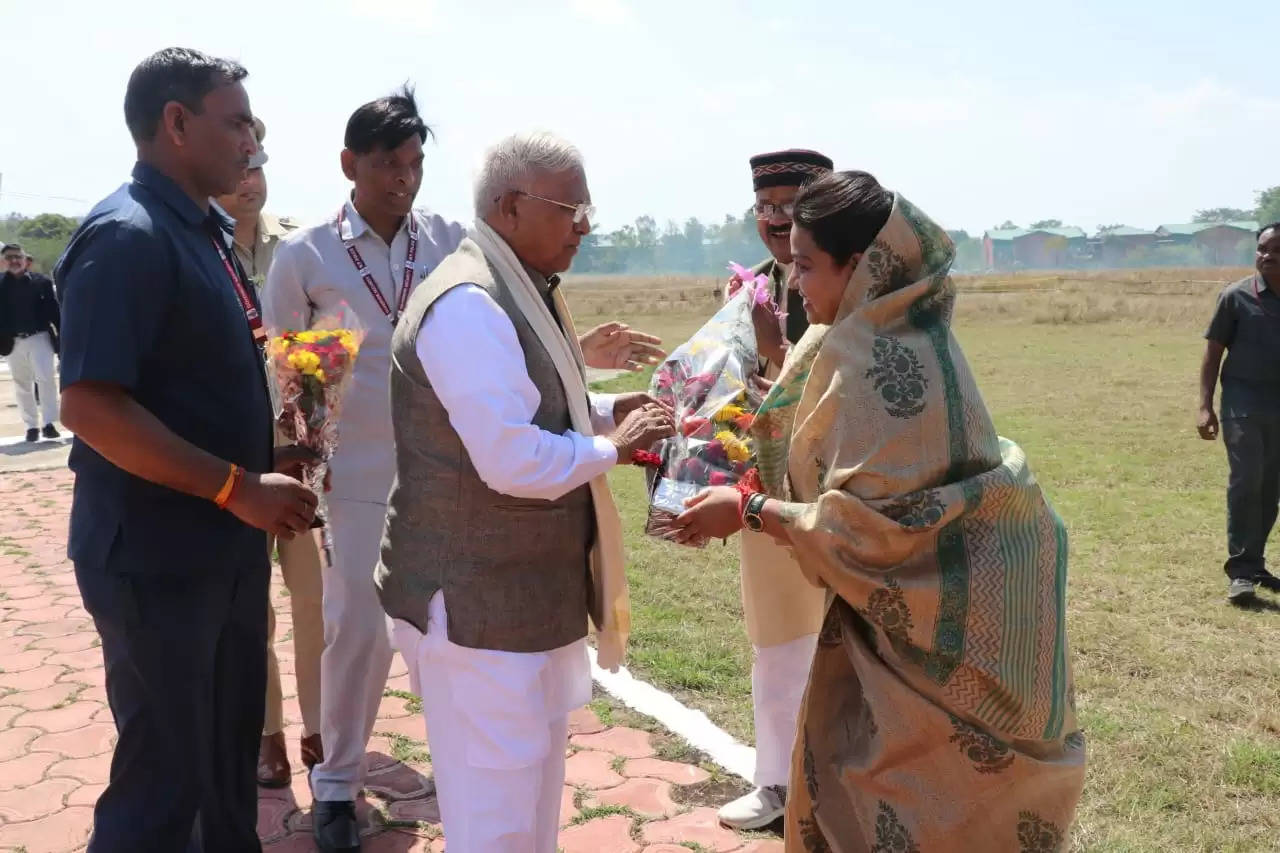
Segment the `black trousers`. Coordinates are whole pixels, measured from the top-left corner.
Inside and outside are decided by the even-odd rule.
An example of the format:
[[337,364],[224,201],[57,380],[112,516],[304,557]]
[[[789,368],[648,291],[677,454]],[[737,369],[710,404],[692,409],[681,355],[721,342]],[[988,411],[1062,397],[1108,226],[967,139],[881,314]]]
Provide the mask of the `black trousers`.
[[264,715],[266,667],[265,659],[269,566],[265,553],[258,553],[223,571],[194,576],[182,575],[180,562],[172,565],[170,574],[131,574],[114,554],[106,567],[75,566],[83,601],[101,636],[106,672],[106,688],[118,735],[107,788],[96,804],[89,853],[237,853],[262,850],[256,833],[257,801],[255,770]]
[[1230,472],[1227,494],[1227,510],[1228,556],[1224,569],[1230,578],[1252,579],[1265,573],[1264,553],[1267,540],[1275,524],[1280,503],[1280,416],[1263,416],[1222,420],[1222,433],[1227,450]]

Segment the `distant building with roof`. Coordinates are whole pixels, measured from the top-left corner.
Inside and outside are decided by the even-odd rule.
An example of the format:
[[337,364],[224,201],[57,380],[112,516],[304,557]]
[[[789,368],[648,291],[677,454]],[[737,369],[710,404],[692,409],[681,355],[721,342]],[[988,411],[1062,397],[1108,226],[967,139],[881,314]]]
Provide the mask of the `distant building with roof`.
[[1088,240],[1085,232],[1076,226],[1027,229],[993,229],[985,232],[983,238],[984,260],[987,268],[997,270],[1060,268],[1081,265],[1088,257]]
[[1253,221],[1235,221],[1231,222],[1172,224],[1161,225],[1155,231],[1161,245],[1190,245],[1199,248],[1207,265],[1231,265],[1241,262],[1241,243],[1252,243],[1260,224]]
[[1154,231],[1122,225],[1099,231],[1092,241],[1091,255],[1104,266],[1122,266],[1133,252],[1145,249],[1152,249],[1157,245],[1158,237]]

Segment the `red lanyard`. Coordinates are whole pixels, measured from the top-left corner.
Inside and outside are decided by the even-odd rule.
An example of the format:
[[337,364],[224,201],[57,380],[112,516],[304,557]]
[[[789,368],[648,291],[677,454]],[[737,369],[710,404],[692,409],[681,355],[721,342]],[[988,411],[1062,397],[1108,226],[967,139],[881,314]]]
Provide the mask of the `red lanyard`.
[[362,280],[385,316],[390,319],[392,326],[396,325],[400,316],[406,308],[415,273],[415,265],[418,243],[418,230],[416,218],[411,211],[408,217],[408,245],[402,283],[398,296],[394,314],[353,240],[343,239],[342,230],[345,213],[345,205],[339,210],[337,226],[339,239],[343,242],[346,251]]
[[231,261],[225,248],[216,236],[211,235],[211,240],[233,285],[245,316],[256,346],[261,350],[265,344],[267,336],[260,313],[253,299]]

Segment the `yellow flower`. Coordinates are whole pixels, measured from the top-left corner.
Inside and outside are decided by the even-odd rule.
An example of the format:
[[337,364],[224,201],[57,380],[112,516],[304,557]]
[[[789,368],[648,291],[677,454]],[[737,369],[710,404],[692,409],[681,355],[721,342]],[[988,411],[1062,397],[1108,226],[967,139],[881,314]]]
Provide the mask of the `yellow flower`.
[[314,374],[315,378],[321,383],[323,383],[326,381],[326,377],[325,372],[321,369],[317,369]]
[[320,363],[320,359],[315,353],[305,350],[298,350],[289,354],[288,359],[289,365],[303,373],[308,374],[313,374],[319,369]]
[[748,443],[736,436],[730,430],[724,430],[715,434],[715,439],[719,441],[724,448],[729,459],[735,462],[745,462],[750,459],[751,453]]
[[736,405],[727,405],[715,413],[714,420],[721,423],[733,422],[739,417],[746,414],[745,410]]

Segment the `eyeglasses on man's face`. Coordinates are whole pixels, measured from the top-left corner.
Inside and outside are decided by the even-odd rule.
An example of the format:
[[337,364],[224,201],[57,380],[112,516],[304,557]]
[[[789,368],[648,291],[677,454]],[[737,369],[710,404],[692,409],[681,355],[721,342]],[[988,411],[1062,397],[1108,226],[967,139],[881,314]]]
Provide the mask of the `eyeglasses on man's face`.
[[768,202],[756,202],[753,207],[753,211],[757,220],[766,220],[774,218],[776,216],[780,216],[789,220],[793,218],[795,207],[795,203],[776,204]]
[[597,210],[595,206],[587,203],[572,204],[518,190],[518,194],[563,208],[573,212],[573,221],[574,225],[581,224],[585,219],[588,223],[595,219]]

